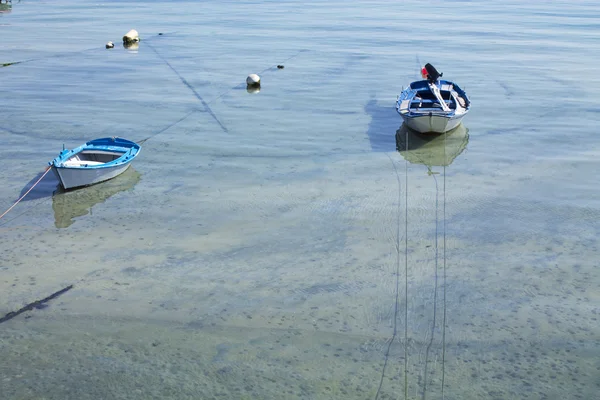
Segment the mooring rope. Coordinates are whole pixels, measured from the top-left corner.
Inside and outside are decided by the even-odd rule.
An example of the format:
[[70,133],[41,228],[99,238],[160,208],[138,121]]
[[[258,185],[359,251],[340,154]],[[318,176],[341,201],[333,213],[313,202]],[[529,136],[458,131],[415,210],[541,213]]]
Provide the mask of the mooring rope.
[[442,396],[442,400],[446,399],[444,390],[445,386],[445,365],[446,343],[446,321],[447,317],[446,292],[446,164],[446,144],[447,134],[444,138],[444,156],[443,179],[443,288],[444,286],[443,295],[443,316],[442,339],[442,380],[441,384]]
[[[22,64],[54,58],[61,58],[68,57],[97,50],[105,51],[105,47],[98,46],[94,46],[89,48],[76,51],[68,52],[57,53],[35,58],[27,59],[18,61],[1,63],[0,68],[7,67],[15,65]],[[154,39],[158,37],[173,33],[175,32],[171,32],[163,35],[163,33],[156,34],[144,40],[144,42]]]
[[[26,193],[21,196],[15,203],[0,216],[0,220],[10,211],[33,190],[36,185],[41,182],[41,181],[50,170],[52,167],[48,166],[41,177],[28,189]],[[166,131],[186,119],[195,112],[198,110],[193,110],[182,117],[178,120],[165,127],[159,131],[137,142],[138,144],[142,144],[146,141],[155,136]],[[35,206],[32,206],[24,212],[20,214],[12,220],[25,213]],[[0,225],[1,226],[8,222],[13,221],[9,220],[4,223]]]
[[187,88],[191,90],[195,97],[200,101],[203,106],[205,110],[217,123],[220,127],[225,133],[229,133],[228,129],[224,125],[218,118],[212,110],[210,106],[194,88],[169,62],[169,61],[160,54],[152,45],[148,43],[147,45],[174,73],[178,76],[181,81]]
[[45,176],[50,170],[51,168],[52,167],[48,166],[42,175],[18,200],[1,215],[0,214],[0,219],[1,219],[10,211],[30,192]]
[[[230,132],[218,118],[210,106],[212,104],[235,89],[243,87],[244,84],[239,84],[228,90],[222,93],[213,99],[207,102],[195,89],[172,65],[165,57],[156,50],[152,45],[148,44],[152,51],[174,72],[185,86],[192,91],[194,95],[201,103],[206,111],[217,123],[226,134]],[[282,61],[284,63],[294,58],[307,51],[306,49],[303,49]],[[277,63],[259,72],[260,75],[268,71],[277,70]]]
[[[424,382],[422,400],[426,399],[429,372],[428,367],[430,350],[433,344],[437,318],[437,308],[439,277],[439,183],[433,171],[428,166],[428,175],[433,177],[435,184],[436,197],[435,206],[435,260],[434,281],[433,320],[431,330],[431,336],[426,350],[425,361]],[[443,249],[442,256],[443,260],[443,264],[442,268],[443,272],[443,316],[442,339],[442,380],[441,384],[442,394],[442,399],[445,399],[445,364],[446,342],[447,307],[446,306],[446,263],[447,259],[446,254],[446,169],[447,131],[444,135],[444,152],[443,175],[443,219],[442,223]],[[406,133],[405,147],[408,152],[408,133]],[[406,377],[407,375],[407,368],[405,363],[405,388],[407,385]],[[418,158],[425,164],[424,160]],[[408,221],[408,215],[405,220]],[[406,235],[405,240],[409,237]],[[406,294],[408,292],[406,287]],[[408,304],[407,297],[406,304]]]
[[[405,321],[404,319],[405,327],[404,358],[404,371],[405,389],[404,391],[405,399],[408,399],[408,160],[405,160]],[[406,130],[406,148],[408,152],[408,130]]]
[[[236,89],[241,88],[246,84],[242,83],[235,86],[222,93],[212,100],[208,102],[209,105],[231,92],[231,91]],[[304,52],[309,51],[305,49],[302,49],[293,55],[282,61],[282,63],[285,63],[290,60],[298,56]],[[266,72],[270,71],[274,71],[278,70],[277,65],[279,65],[280,64],[275,64],[259,72],[258,74],[261,75]]]
[[[393,333],[388,345],[384,358],[384,363],[380,380],[374,400],[378,400],[382,387],[386,369],[388,364],[391,347],[396,338],[398,330],[397,325],[399,310],[400,264],[400,217],[401,213],[400,209],[401,203],[401,183],[399,174],[393,159],[386,153],[392,164],[397,179],[398,189],[397,214],[396,251],[396,282],[395,295],[394,312]],[[408,234],[408,192],[407,188],[408,182],[408,161],[406,161],[405,168],[405,230],[404,234],[405,238],[405,307],[404,311],[405,315],[405,322],[404,361],[404,386],[405,398],[407,398],[408,392],[408,382],[407,378],[408,364],[407,350],[408,338],[407,318],[408,312],[408,241],[407,242]],[[408,150],[408,134],[406,137],[406,146]]]
[[0,227],[2,227],[17,219],[21,216],[26,214],[31,210],[43,204],[44,204],[47,199],[43,199],[38,202],[36,202],[22,211],[21,212],[10,219],[7,219],[0,223]]
[[434,283],[433,317],[431,332],[431,337],[426,350],[425,360],[424,379],[423,392],[422,399],[425,400],[427,391],[428,373],[429,353],[434,340],[435,329],[436,327],[437,305],[438,279],[438,227],[439,223],[438,218],[438,200],[439,196],[438,187],[438,182],[435,174],[431,174],[435,182],[436,196],[436,200],[435,205],[436,209],[435,214],[435,260]]
[[399,283],[400,261],[400,203],[401,191],[400,178],[395,164],[389,155],[386,154],[392,163],[396,176],[398,184],[397,220],[396,254],[397,252],[396,261],[396,279],[395,298],[394,311],[393,334],[389,341],[384,358],[384,363],[378,388],[375,396],[375,400],[378,399],[382,387],[386,369],[388,364],[391,347],[397,335],[397,323],[399,307]]
[[61,58],[68,57],[88,52],[95,50],[99,50],[97,45],[96,47],[84,49],[82,50],[70,52],[58,53],[46,56],[28,59],[19,61],[9,62],[4,63],[0,64],[0,67],[7,67],[15,65],[28,63],[47,59],[56,58]]
[[174,126],[185,120],[190,116],[196,112],[198,110],[193,110],[188,113],[178,120],[173,122],[159,131],[135,143],[140,144],[140,145],[144,143],[148,140],[168,130]]
[[[172,66],[166,59],[159,54],[153,46],[146,42],[145,42],[176,74],[188,88],[190,88],[197,98],[201,101],[205,108],[209,113],[217,122],[225,132],[228,132],[227,128],[220,122],[214,113],[210,108],[209,104],[217,100],[233,89],[231,89],[207,103],[196,91]],[[181,118],[173,122],[159,131],[137,142],[138,144],[142,144],[148,140],[164,132],[187,119],[193,114],[199,110],[196,109],[189,112]],[[7,64],[11,65],[44,59],[54,57],[69,56],[96,49],[98,48],[91,48],[77,52],[62,54],[57,54],[45,57],[9,63]],[[51,167],[48,167],[43,174],[33,186],[7,210],[0,216],[0,220],[17,205],[44,177],[49,171]],[[296,57],[306,50],[300,50],[300,51],[284,60],[283,62],[288,61]],[[276,66],[272,66],[260,72],[261,73],[272,69],[276,69]],[[163,34],[159,34],[149,39],[156,37],[163,36]]]

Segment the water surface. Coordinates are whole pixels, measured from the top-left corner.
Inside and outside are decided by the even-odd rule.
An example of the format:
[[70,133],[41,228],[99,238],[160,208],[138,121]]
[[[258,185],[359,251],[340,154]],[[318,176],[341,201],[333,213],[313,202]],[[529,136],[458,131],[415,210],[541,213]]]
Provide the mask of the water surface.
[[[4,211],[32,185],[63,146],[71,148],[93,138],[116,135],[145,143],[131,170],[112,181],[64,194],[50,175],[0,222],[0,316],[73,284],[75,288],[41,307],[0,324],[0,391],[5,399],[196,398],[357,398],[537,399],[594,397],[600,385],[598,235],[599,106],[597,73],[600,7],[590,0],[565,3],[419,2],[286,2],[84,1],[60,0],[51,2],[13,2],[11,12],[0,14],[0,64],[20,62],[0,69],[0,161],[0,211]],[[427,138],[405,131],[393,106],[398,92],[418,76],[419,65],[429,62],[468,91],[474,106],[459,129],[445,137]],[[143,38],[137,50],[120,46],[121,35],[135,27]],[[260,73],[263,84],[259,93],[247,93],[244,82],[249,73]],[[108,40],[117,44],[113,50],[103,48]]]

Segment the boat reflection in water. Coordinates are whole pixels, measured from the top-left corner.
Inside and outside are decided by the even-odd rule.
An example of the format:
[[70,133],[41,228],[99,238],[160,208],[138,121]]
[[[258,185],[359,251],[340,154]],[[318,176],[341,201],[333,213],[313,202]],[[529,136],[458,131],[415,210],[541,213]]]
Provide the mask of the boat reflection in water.
[[137,53],[139,48],[139,42],[131,42],[127,43],[123,43],[123,47],[129,51],[135,53]]
[[469,137],[468,130],[462,123],[452,130],[442,134],[420,133],[410,129],[403,123],[400,128],[396,131],[396,148],[407,161],[414,164],[422,164],[427,166],[429,170],[429,174],[433,173],[430,167],[439,166],[449,166],[457,156],[461,154],[467,146]]
[[0,14],[6,14],[11,13],[12,9],[12,2],[7,0],[0,0]]
[[110,180],[76,190],[72,191],[57,190],[52,197],[56,228],[66,228],[75,222],[74,219],[91,213],[91,210],[94,205],[101,203],[117,193],[131,189],[140,181],[141,175],[132,166],[120,175]]

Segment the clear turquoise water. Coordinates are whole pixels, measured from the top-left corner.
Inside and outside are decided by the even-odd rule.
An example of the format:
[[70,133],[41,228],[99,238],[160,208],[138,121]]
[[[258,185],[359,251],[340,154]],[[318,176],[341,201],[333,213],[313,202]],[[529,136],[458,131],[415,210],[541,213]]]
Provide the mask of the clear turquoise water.
[[[23,62],[0,69],[0,212],[8,208],[31,185],[64,145],[71,148],[93,138],[116,135],[137,141],[149,137],[129,172],[109,182],[72,192],[53,194],[58,183],[49,176],[0,222],[0,316],[73,284],[69,292],[0,325],[0,390],[3,399],[302,398],[312,399],[391,398],[504,399],[594,398],[600,386],[598,235],[599,105],[600,6],[590,1],[539,3],[505,2],[308,2],[99,2],[58,0],[51,2],[13,2],[11,13],[0,13],[0,63]],[[397,95],[428,61],[467,90],[474,105],[460,130],[429,142],[406,134],[393,106]],[[134,27],[143,38],[137,51],[122,48],[121,35]],[[260,93],[248,94],[243,81],[250,72],[263,77]],[[113,50],[103,48],[108,40],[117,43]]]

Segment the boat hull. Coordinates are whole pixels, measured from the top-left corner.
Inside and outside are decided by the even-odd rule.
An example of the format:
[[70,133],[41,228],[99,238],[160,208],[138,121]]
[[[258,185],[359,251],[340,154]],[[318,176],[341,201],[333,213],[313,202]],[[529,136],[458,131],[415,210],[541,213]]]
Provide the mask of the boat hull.
[[444,133],[456,128],[461,122],[463,115],[449,117],[445,115],[427,114],[426,115],[410,116],[402,116],[407,126],[413,130],[422,133]]
[[123,173],[130,165],[130,163],[120,165],[110,168],[102,168],[90,169],[78,168],[60,167],[52,166],[52,170],[65,190],[85,186],[96,184],[113,178]]
[[424,80],[413,82],[399,95],[396,104],[396,109],[403,119],[407,127],[419,133],[444,133],[452,130],[459,126],[463,118],[468,112],[470,108],[470,101],[465,91],[452,81],[440,80],[433,82]]
[[64,150],[53,160],[49,164],[64,190],[96,184],[113,178],[125,172],[133,160],[139,153],[141,148],[137,143],[121,138],[114,137],[96,139],[86,143],[72,150]]

